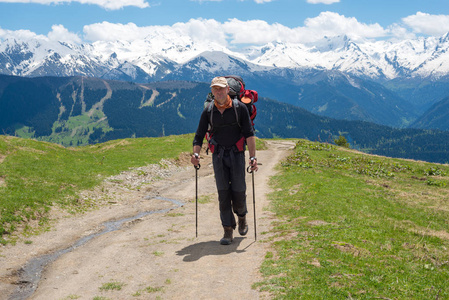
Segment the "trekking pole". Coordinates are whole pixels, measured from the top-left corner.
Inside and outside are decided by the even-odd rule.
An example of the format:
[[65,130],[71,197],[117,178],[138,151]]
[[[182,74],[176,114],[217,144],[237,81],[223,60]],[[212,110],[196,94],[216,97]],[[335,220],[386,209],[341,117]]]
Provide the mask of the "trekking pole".
[[196,237],[198,237],[198,170],[200,169],[201,165],[199,164],[195,166],[194,165],[195,171],[195,195],[196,203],[195,208],[196,212],[195,217],[196,215]]
[[[247,172],[252,174],[252,181],[253,199],[253,205],[254,223],[254,229],[255,239],[257,242],[257,237],[256,220],[256,216],[255,199],[255,190],[254,175],[254,171],[251,170],[251,166],[248,166],[247,171]],[[253,162],[253,159],[252,160]]]

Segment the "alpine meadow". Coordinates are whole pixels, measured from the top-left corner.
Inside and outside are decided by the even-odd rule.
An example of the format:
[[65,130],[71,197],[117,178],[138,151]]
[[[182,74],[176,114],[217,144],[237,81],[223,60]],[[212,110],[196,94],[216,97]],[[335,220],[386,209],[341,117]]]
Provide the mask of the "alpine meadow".
[[361,300],[449,300],[449,0],[366,1],[354,0],[185,0],[154,1],[142,0],[0,0],[0,300],[136,299]]
[[[258,243],[268,246],[260,271],[263,277],[252,285],[253,290],[265,293],[274,299],[370,299],[377,298],[400,299],[446,299],[449,295],[447,281],[449,277],[448,197],[449,167],[445,165],[371,155],[331,144],[292,139],[296,146],[289,156],[279,164],[277,173],[269,182],[272,191],[267,197],[271,203],[263,209],[272,211],[275,217],[267,229],[259,233]],[[55,220],[51,213],[62,209],[72,218],[112,205],[120,205],[120,195],[108,193],[107,188],[101,187],[99,198],[80,197],[81,192],[94,189],[104,180],[130,169],[138,184],[126,188],[137,191],[150,191],[155,183],[162,178],[146,181],[148,175],[138,167],[158,163],[163,169],[167,158],[182,166],[193,138],[192,134],[157,138],[137,138],[118,140],[92,145],[66,148],[50,143],[13,137],[2,137],[0,145],[0,178],[2,237],[3,247],[17,247],[21,244],[31,246],[35,236],[52,231]],[[173,283],[155,289],[162,299]],[[258,152],[263,153],[269,140],[258,139]],[[172,243],[178,243],[182,235],[175,230]],[[124,190],[128,183],[111,179]],[[204,210],[210,201],[201,200],[200,211]],[[193,216],[186,215],[190,229],[193,225]],[[131,281],[122,278],[120,285],[131,285]],[[166,214],[183,218],[185,212]],[[168,236],[160,235],[161,243],[167,242]],[[265,217],[257,221],[264,223]]]

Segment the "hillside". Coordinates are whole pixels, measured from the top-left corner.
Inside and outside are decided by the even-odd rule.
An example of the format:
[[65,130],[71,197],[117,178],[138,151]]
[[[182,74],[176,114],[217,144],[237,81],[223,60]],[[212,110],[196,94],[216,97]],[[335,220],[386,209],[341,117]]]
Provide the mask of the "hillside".
[[385,81],[381,82],[385,87],[403,99],[407,99],[415,108],[421,114],[425,113],[430,107],[445,98],[449,96],[449,76],[443,76],[437,79],[435,78],[399,78],[389,81]]
[[[53,190],[55,198],[42,197],[40,202],[32,202],[14,215],[23,218],[19,228],[26,229],[28,235],[18,236],[0,250],[0,293],[11,298],[62,299],[105,297],[117,299],[138,298],[180,298],[257,299],[261,297],[294,299],[301,298],[345,298],[349,295],[370,298],[445,299],[449,294],[447,287],[449,234],[447,200],[449,167],[437,164],[373,156],[323,143],[300,140],[259,140],[258,157],[262,164],[255,176],[255,202],[248,201],[250,233],[246,236],[236,236],[232,245],[223,247],[218,241],[222,235],[215,190],[206,188],[214,185],[209,156],[205,156],[198,174],[199,197],[198,204],[198,238],[195,234],[195,172],[186,156],[180,153],[189,148],[192,135],[175,137],[119,140],[76,149],[68,149],[51,144],[9,137],[0,139],[0,178],[7,178],[0,185],[0,194],[7,189],[19,191],[25,182],[31,195]],[[52,227],[35,235],[38,224]],[[232,278],[223,281],[223,272],[234,272]],[[242,272],[235,272],[235,260],[239,262]],[[13,225],[8,219],[1,224]],[[28,197],[17,197],[21,202]]]
[[[256,73],[246,77],[248,87],[256,87],[263,96],[306,109],[315,114],[336,119],[365,121],[399,128],[408,126],[411,121],[416,119],[420,112],[409,100],[410,98],[402,97],[397,93],[392,91],[381,84],[373,81],[335,71],[310,70],[304,71],[295,70],[277,74]],[[287,81],[286,78],[293,78]]]
[[417,128],[428,129],[436,129],[447,130],[449,127],[449,97],[446,98],[438,102],[431,107],[427,112],[414,122],[413,127]]
[[[80,77],[60,78],[49,77],[31,78],[0,76],[0,132],[25,138],[32,138],[68,146],[78,146],[131,137],[157,137],[190,133],[195,132],[209,87],[206,83],[172,81],[144,84]],[[367,122],[337,120],[316,115],[296,106],[261,97],[257,103],[258,113],[255,123],[258,138],[304,138],[314,141],[331,142],[343,134],[354,148],[375,154],[444,163],[448,161],[447,152],[449,148],[449,131],[409,129],[398,129]]]
[[272,178],[274,192],[269,196],[272,201],[270,207],[279,219],[273,223],[275,236],[271,241],[274,249],[266,254],[261,270],[265,280],[256,286],[273,294],[275,299],[444,299],[449,298],[449,251],[449,209],[449,166],[431,165],[420,162],[366,155],[354,151],[325,144],[298,141],[294,153],[282,162],[279,175]]
[[[117,40],[82,44],[45,41],[34,38],[5,38],[0,45],[0,74],[29,77],[58,77],[79,76],[144,84],[160,81],[184,81],[207,82],[217,75],[238,74],[244,77],[250,88],[260,91],[262,96],[304,108],[316,114],[337,119],[366,121],[384,125],[402,128],[408,127],[434,104],[449,96],[448,80],[449,72],[449,33],[436,37],[422,38],[399,41],[355,41],[346,36],[327,37],[308,45],[278,42],[250,48],[229,48],[204,40],[194,40],[179,33],[168,36],[160,32],[153,32],[140,40],[130,41]],[[426,128],[438,129],[428,125],[424,124]]]
[[47,221],[45,217],[53,206],[57,206],[74,213],[96,204],[87,199],[82,200],[78,197],[80,191],[95,188],[104,178],[117,174],[130,168],[159,163],[162,159],[173,160],[179,158],[180,153],[191,151],[192,135],[147,139],[114,140],[101,144],[75,148],[67,148],[51,143],[0,135],[0,244],[6,243],[6,239],[14,242],[14,234],[17,229],[27,232],[34,229],[19,224],[33,223],[33,220],[41,220],[39,227]]
[[[215,268],[225,260],[229,268],[233,268],[232,260],[243,259],[241,266],[250,274],[257,271],[264,253],[265,244],[255,245],[252,230],[246,239],[236,236],[234,245],[221,250],[218,243],[213,242],[223,233],[217,216],[218,204],[214,195],[214,180],[210,156],[204,156],[199,174],[199,217],[198,238],[195,238],[194,197],[194,173],[189,160],[182,152],[193,135],[176,137],[120,140],[72,150],[40,142],[35,142],[14,138],[0,139],[1,145],[15,151],[7,155],[0,167],[9,166],[5,183],[8,189],[21,189],[10,179],[20,174],[25,182],[33,182],[41,172],[33,168],[32,174],[26,174],[27,170],[11,167],[20,159],[48,167],[42,178],[30,189],[29,194],[49,194],[52,186],[60,187],[60,193],[45,197],[36,203],[22,203],[28,208],[18,211],[15,215],[25,219],[21,222],[16,222],[17,228],[25,228],[27,235],[17,237],[10,230],[1,234],[9,243],[0,248],[0,294],[10,298],[59,299],[78,296],[91,299],[97,296],[104,296],[120,299],[141,296],[145,298],[161,295],[170,299],[183,298],[214,298],[214,294],[221,291],[226,297],[248,299],[258,294],[252,288],[253,276],[236,276],[213,289],[204,289],[204,284],[212,285],[220,279],[224,268]],[[264,168],[256,174],[258,229],[263,233],[270,223],[263,209],[267,202],[265,195],[269,190],[268,177],[275,173],[274,167],[295,144],[290,141],[272,141],[268,150],[258,152],[259,159],[264,162]],[[101,288],[110,282],[123,282],[123,288],[110,290]],[[40,226],[51,226],[51,231],[38,231],[36,219],[40,221]],[[248,247],[248,251],[239,251],[232,253],[238,247]],[[94,185],[88,186],[81,183],[94,181]],[[79,263],[68,262],[75,256]],[[3,219],[1,225],[13,225]],[[0,187],[0,195],[2,199],[6,196]],[[102,157],[102,161],[95,162],[95,157]],[[252,177],[248,174],[248,187]],[[230,288],[238,284],[240,289]],[[125,244],[121,244],[122,237],[126,240]],[[224,292],[232,289],[231,295]],[[59,288],[48,288],[48,284]],[[76,192],[67,194],[68,189]],[[31,236],[31,232],[41,232]],[[5,207],[3,200],[0,209]],[[38,266],[32,267],[37,260]],[[45,266],[45,275],[41,277]]]

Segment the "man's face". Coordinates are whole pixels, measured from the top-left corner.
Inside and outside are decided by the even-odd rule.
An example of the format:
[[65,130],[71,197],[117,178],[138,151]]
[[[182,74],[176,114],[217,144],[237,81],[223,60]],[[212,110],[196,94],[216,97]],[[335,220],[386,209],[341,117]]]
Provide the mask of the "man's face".
[[225,102],[223,101],[227,100],[227,96],[229,89],[229,87],[224,87],[214,86],[211,88],[212,94],[213,94],[215,99],[220,102]]

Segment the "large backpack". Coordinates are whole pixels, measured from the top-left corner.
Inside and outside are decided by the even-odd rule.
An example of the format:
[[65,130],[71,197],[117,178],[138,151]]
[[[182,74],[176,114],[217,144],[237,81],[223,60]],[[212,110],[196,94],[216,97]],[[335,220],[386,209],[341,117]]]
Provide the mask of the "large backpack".
[[257,110],[255,104],[258,100],[258,95],[257,91],[253,90],[249,90],[245,89],[245,84],[241,76],[233,75],[225,76],[230,88],[229,94],[232,98],[236,98],[246,105],[250,115],[251,121],[254,128],[254,120],[257,114]]
[[[229,95],[232,99],[236,99],[245,104],[248,110],[253,128],[254,128],[254,120],[257,114],[257,110],[255,104],[258,100],[258,92],[254,90],[249,90],[245,89],[245,84],[241,76],[233,75],[227,75],[229,76],[224,76],[226,79],[230,88]],[[205,103],[205,107],[209,105],[210,102],[213,102],[214,98],[211,92],[207,96]]]
[[[233,101],[233,107],[236,114],[236,118],[240,127],[238,112],[237,114],[237,107],[240,103],[246,105],[248,110],[253,128],[254,128],[254,120],[257,114],[257,110],[254,103],[258,101],[258,95],[257,91],[253,90],[246,90],[244,81],[240,76],[232,75],[227,76],[223,76],[227,79],[228,84],[230,88],[228,93]],[[207,111],[209,119],[209,128],[206,134],[206,139],[208,142],[208,149],[206,150],[207,154],[210,149],[213,154],[214,150],[214,144],[211,140],[213,124],[212,115],[212,111],[214,104],[214,97],[212,93],[208,93],[204,106]],[[240,151],[244,150],[245,144],[245,139],[241,138],[236,145]]]

